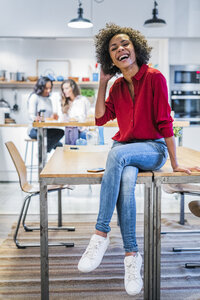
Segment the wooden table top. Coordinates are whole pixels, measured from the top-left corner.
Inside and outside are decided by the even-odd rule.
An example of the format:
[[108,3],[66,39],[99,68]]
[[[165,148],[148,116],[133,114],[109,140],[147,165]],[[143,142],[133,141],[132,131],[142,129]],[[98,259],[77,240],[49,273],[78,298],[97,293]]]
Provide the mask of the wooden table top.
[[9,124],[0,124],[0,127],[12,127],[10,128],[15,127],[28,127],[28,124],[21,124],[11,123]]
[[[93,119],[91,120],[87,120],[84,122],[79,122],[75,121],[65,122],[53,121],[37,122],[33,122],[33,127],[38,127],[42,128],[43,127],[57,127],[74,126],[85,126],[83,127],[92,126],[96,126],[95,124],[95,120]],[[110,127],[118,127],[118,124],[116,120],[112,120],[114,121],[110,121],[106,124],[103,126]]]
[[[46,127],[56,127],[75,126],[97,126],[95,125],[95,121],[94,119],[90,119],[83,122],[72,121],[68,122],[51,121],[39,122],[33,122],[33,127],[41,127],[39,128]],[[173,124],[174,127],[189,127],[190,125],[189,121],[174,121]],[[107,127],[118,127],[118,124],[116,119],[112,121],[110,121],[104,125],[102,126]]]
[[[192,167],[196,166],[200,167],[200,151],[197,151],[189,148],[183,147],[177,147],[177,156],[179,165],[181,165],[185,167]],[[190,175],[188,175],[184,172],[173,172],[170,161],[169,157],[166,163],[161,169],[157,171],[153,171],[154,175],[154,176],[159,177],[170,176],[200,176],[200,172],[192,172],[192,174]]]
[[[108,152],[110,148],[106,145],[102,146],[96,145],[98,146],[78,146],[78,149],[69,149],[74,146],[57,147],[54,153],[40,174],[40,177],[50,178],[57,177],[96,177],[101,178],[104,172],[95,173],[87,172],[88,169],[97,168],[105,168]],[[140,178],[141,176],[146,177],[152,176],[152,172],[140,172],[138,175]]]

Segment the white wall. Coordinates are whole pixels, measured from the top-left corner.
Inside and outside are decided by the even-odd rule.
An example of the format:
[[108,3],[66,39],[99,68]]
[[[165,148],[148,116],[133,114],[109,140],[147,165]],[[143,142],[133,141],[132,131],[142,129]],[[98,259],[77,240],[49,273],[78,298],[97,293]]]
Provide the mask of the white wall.
[[167,26],[163,28],[146,29],[143,26],[144,21],[152,17],[153,1],[147,0],[104,0],[101,4],[96,0],[83,0],[84,17],[92,20],[94,24],[94,29],[79,30],[71,29],[67,26],[67,22],[71,19],[77,17],[78,0],[61,0],[57,1],[51,0],[36,0],[32,1],[22,0],[0,0],[0,36],[33,36],[62,37],[85,36],[90,37],[94,36],[100,28],[104,27],[107,22],[114,22],[120,25],[134,27],[149,37],[200,37],[200,0],[157,0],[158,4],[159,16],[167,21]]
[[182,64],[196,64],[200,65],[200,38],[178,38],[176,39],[174,38],[169,40],[169,64],[173,65]]
[[19,71],[24,72],[28,75],[36,75],[36,59],[66,59],[70,60],[71,64],[71,75],[80,77],[85,76],[91,76],[92,70],[92,66],[94,69],[95,63],[95,55],[93,43],[93,39],[81,39],[77,40],[73,39],[62,40],[56,39],[24,39],[20,38],[16,39],[9,38],[9,39],[4,38],[0,40],[0,69],[4,69],[10,72],[14,72]]

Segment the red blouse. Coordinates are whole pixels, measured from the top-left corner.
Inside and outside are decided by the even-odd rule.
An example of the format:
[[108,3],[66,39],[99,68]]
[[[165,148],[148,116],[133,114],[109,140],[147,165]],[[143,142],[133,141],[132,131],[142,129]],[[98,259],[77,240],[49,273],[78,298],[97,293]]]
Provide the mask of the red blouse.
[[173,120],[170,115],[171,109],[168,102],[168,92],[165,77],[156,69],[151,68],[146,65],[142,65],[140,69],[132,79],[134,87],[134,101],[131,97],[126,80],[122,77],[118,78],[114,83],[109,92],[109,95],[106,101],[106,109],[105,114],[101,117],[96,119],[96,125],[101,126],[108,122],[110,120],[117,118],[119,130],[112,139],[122,142],[124,142],[136,139],[158,139],[164,137],[169,137],[173,136]]

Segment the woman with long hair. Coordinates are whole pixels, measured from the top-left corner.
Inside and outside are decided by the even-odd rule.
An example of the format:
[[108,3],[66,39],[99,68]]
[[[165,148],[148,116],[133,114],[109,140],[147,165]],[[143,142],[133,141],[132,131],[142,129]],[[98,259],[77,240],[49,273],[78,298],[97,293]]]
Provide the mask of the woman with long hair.
[[71,79],[66,79],[68,80],[63,81],[61,85],[61,92],[62,94],[61,105],[63,116],[63,120],[69,121],[70,120],[75,120],[80,122],[84,122],[86,120],[90,107],[90,103],[87,97],[81,95],[80,92],[79,88],[75,81]]
[[[31,124],[35,121],[41,121],[45,118],[51,118],[57,121],[58,117],[57,113],[54,113],[53,110],[52,102],[50,96],[53,86],[53,82],[47,77],[40,77],[37,82],[34,88],[34,90],[29,97],[28,102],[28,107],[29,117]],[[62,146],[62,143],[58,141],[64,136],[64,131],[61,129],[52,128],[48,128],[47,131],[47,152],[49,152],[53,149],[54,149],[58,146]],[[33,128],[29,128],[29,136],[32,138],[37,139],[37,129]]]

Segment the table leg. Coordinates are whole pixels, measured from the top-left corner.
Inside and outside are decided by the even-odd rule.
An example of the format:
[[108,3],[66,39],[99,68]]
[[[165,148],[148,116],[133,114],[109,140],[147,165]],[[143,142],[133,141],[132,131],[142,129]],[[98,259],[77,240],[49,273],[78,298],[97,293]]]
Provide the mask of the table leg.
[[44,300],[49,300],[49,270],[48,251],[48,215],[47,194],[47,186],[42,178],[41,180],[40,178],[40,249],[41,269],[41,299]]
[[150,179],[148,183],[149,184],[145,184],[144,193],[144,299],[147,300],[152,300],[152,261],[153,239],[153,214],[152,193],[152,179]]
[[62,189],[58,190],[58,227],[62,227],[62,194],[61,190]]
[[37,131],[38,149],[38,173],[40,174],[45,165],[46,160],[47,148],[47,129],[42,127],[41,128],[39,127]]
[[161,249],[161,240],[160,236],[161,230],[161,183],[158,179],[154,181],[153,198],[153,249],[154,247],[153,254],[153,300],[160,300],[160,269]]

